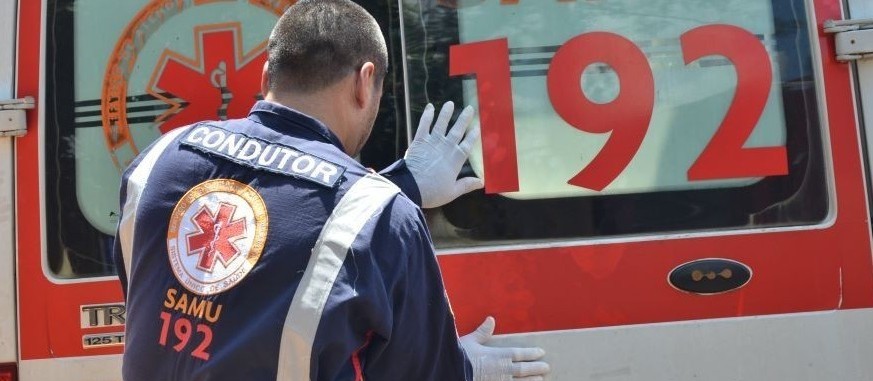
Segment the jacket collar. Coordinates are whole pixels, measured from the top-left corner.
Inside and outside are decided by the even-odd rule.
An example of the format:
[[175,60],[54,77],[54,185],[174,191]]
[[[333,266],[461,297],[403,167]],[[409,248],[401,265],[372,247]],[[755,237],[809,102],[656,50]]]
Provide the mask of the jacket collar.
[[248,116],[249,119],[289,135],[303,137],[315,140],[321,140],[334,145],[342,151],[345,152],[343,145],[337,136],[322,122],[308,115],[277,103],[262,100],[255,103]]

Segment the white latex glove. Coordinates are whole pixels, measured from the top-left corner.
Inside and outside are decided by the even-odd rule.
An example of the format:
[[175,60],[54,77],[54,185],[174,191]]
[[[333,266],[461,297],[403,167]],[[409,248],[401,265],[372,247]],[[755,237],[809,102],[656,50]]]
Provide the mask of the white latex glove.
[[550,372],[550,367],[545,361],[534,361],[540,359],[546,354],[542,348],[512,348],[490,347],[484,345],[491,339],[496,324],[494,318],[489,316],[475,331],[461,338],[460,342],[472,364],[474,381],[542,381],[544,375]]
[[471,128],[471,122],[474,113],[472,107],[468,106],[461,112],[454,125],[447,133],[447,127],[454,110],[454,102],[445,102],[431,132],[431,126],[434,115],[434,108],[432,104],[427,105],[423,113],[414,139],[405,154],[406,164],[417,184],[420,192],[423,208],[435,208],[451,202],[459,196],[484,186],[482,179],[474,177],[457,178],[464,163],[467,159],[473,144],[478,140],[480,133],[478,125]]

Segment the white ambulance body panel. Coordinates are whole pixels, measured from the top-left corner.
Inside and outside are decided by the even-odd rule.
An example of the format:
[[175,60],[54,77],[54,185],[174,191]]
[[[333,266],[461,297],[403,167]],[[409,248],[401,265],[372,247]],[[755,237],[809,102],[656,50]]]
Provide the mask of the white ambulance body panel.
[[[834,63],[822,58],[821,26],[815,11],[842,7],[840,0],[730,0],[719,3],[651,1],[635,9],[632,2],[604,0],[374,0],[394,24],[385,23],[392,61],[385,91],[396,96],[398,130],[415,128],[417,114],[427,101],[444,101],[452,95],[483,110],[475,76],[467,72],[461,84],[433,85],[448,76],[449,52],[434,48],[445,37],[409,24],[452,25],[459,44],[507,37],[516,127],[519,189],[478,194],[428,214],[447,288],[462,335],[488,313],[497,316],[496,346],[543,346],[553,371],[546,380],[623,381],[676,380],[751,381],[809,380],[873,381],[873,274],[858,274],[869,267],[869,203],[859,159],[839,155],[860,145],[860,137],[846,138],[856,117],[837,117],[828,93],[851,104],[850,87],[857,96],[856,111],[867,129],[867,154],[873,146],[873,59],[853,64],[858,84],[833,82]],[[111,240],[117,215],[116,182],[125,163],[182,117],[225,118],[241,98],[227,77],[261,64],[264,35],[281,8],[294,0],[183,1],[43,0],[0,0],[0,99],[15,97],[15,79],[37,85],[39,102],[37,148],[18,149],[13,138],[0,138],[0,363],[19,361],[19,380],[120,381],[122,343],[100,344],[100,334],[116,337],[122,330],[117,321],[88,318],[90,311],[123,309],[119,285],[104,249]],[[732,100],[735,77],[729,59],[707,57],[685,72],[680,35],[689,30],[722,22],[744,26],[774,66],[760,125],[749,136],[754,146],[788,146],[790,124],[805,122],[822,135],[810,145],[820,148],[819,177],[800,177],[797,182],[818,182],[820,214],[795,216],[790,196],[759,207],[765,211],[729,223],[661,229],[612,226],[600,235],[599,204],[577,209],[566,200],[646,197],[671,192],[715,192],[726,200],[754,203],[758,193],[729,193],[762,184],[778,188],[770,179],[784,174],[722,178],[704,182],[688,179],[684,170],[706,146]],[[652,125],[637,154],[604,190],[584,189],[566,181],[600,155],[610,131],[579,131],[554,110],[545,79],[556,51],[576,34],[593,30],[623,35],[647,56],[655,86]],[[723,294],[691,295],[668,284],[667,274],[679,265],[712,257],[733,258],[750,264],[750,285]],[[620,96],[617,73],[593,64],[576,86],[601,106]],[[777,48],[799,14],[808,46],[786,54]],[[17,68],[16,30],[28,44],[41,43],[39,55],[24,58],[35,65]],[[377,126],[369,144],[398,143],[387,150],[402,157],[406,132],[386,137]],[[468,172],[497,178],[484,147],[473,156]],[[123,124],[103,112],[110,94],[127,96]],[[535,216],[529,221],[495,227],[476,225],[496,214]],[[549,220],[526,204],[578,212],[579,219]],[[873,18],[873,1],[847,0],[851,18]],[[641,219],[660,216],[636,205],[604,210]],[[691,202],[674,204],[680,219],[711,212]],[[672,125],[700,125],[707,122],[706,133],[692,137],[671,131]],[[47,193],[40,205],[17,204],[16,192]],[[805,97],[782,90],[783,81],[795,81],[816,96]],[[122,93],[110,75],[113,66],[126,68]],[[644,7],[668,3],[693,10],[661,9],[655,17]],[[506,14],[515,24],[501,27],[499,18],[487,20],[487,12]],[[804,117],[790,115],[799,98],[811,112]],[[808,57],[802,77],[793,70],[801,66],[792,54]],[[171,92],[197,87],[197,99]],[[49,29],[73,27],[74,32],[49,34]],[[28,8],[27,19],[15,22],[20,8]],[[566,229],[568,223],[578,223],[584,233]],[[23,171],[22,159],[40,162]],[[526,20],[555,28],[556,35]],[[205,115],[189,115],[187,111],[202,108]],[[651,18],[655,31],[640,23]],[[124,46],[128,33],[136,43]],[[789,158],[806,161],[806,153]],[[68,64],[49,62],[49,55]]]
[[[15,301],[15,258],[14,219],[16,205],[14,201],[14,174],[13,170],[14,154],[14,137],[0,137],[0,363],[13,362],[17,359],[17,331]],[[16,0],[0,0],[0,100],[13,99],[14,89],[14,62],[15,56]]]

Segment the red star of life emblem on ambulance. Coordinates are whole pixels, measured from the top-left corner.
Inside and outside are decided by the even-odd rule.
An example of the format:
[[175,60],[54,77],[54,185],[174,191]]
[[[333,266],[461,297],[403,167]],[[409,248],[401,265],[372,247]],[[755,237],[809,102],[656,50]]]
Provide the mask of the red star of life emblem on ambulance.
[[247,52],[243,52],[242,27],[239,22],[196,26],[194,30],[194,47],[193,58],[170,49],[165,49],[152,75],[146,90],[151,95],[167,104],[171,107],[155,120],[161,132],[165,133],[175,128],[206,120],[236,118],[245,117],[260,94],[260,78],[266,57],[266,40]]
[[196,268],[212,273],[216,258],[226,267],[240,254],[240,250],[233,242],[245,236],[246,232],[246,218],[232,219],[237,206],[220,201],[218,211],[215,215],[208,206],[201,207],[191,219],[200,232],[187,234],[188,255],[200,255]]

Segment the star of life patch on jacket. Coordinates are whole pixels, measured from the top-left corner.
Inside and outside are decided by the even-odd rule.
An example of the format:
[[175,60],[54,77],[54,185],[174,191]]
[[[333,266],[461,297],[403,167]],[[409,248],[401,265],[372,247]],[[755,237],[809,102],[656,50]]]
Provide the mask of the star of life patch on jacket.
[[239,164],[316,183],[328,187],[335,187],[339,182],[347,168],[316,156],[282,144],[273,143],[215,126],[206,124],[199,124],[190,129],[181,140],[181,144],[189,146],[206,153],[218,155]]
[[265,203],[258,192],[249,186],[231,179],[214,179],[200,183],[189,190],[177,203],[172,213],[167,234],[168,259],[173,272],[177,279],[186,289],[199,295],[214,295],[232,288],[248,275],[259,259],[264,248],[269,222]]

